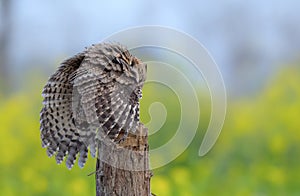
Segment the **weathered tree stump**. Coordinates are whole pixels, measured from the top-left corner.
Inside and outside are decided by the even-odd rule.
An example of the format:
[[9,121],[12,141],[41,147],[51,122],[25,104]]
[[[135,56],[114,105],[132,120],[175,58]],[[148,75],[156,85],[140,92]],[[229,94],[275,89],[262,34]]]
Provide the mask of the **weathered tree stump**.
[[129,134],[126,140],[120,143],[119,145],[107,140],[98,143],[98,155],[96,167],[96,196],[114,196],[116,195],[121,196],[151,196],[150,185],[150,179],[152,175],[151,171],[149,169],[149,155],[148,134],[148,130],[142,125],[140,125],[135,134]]

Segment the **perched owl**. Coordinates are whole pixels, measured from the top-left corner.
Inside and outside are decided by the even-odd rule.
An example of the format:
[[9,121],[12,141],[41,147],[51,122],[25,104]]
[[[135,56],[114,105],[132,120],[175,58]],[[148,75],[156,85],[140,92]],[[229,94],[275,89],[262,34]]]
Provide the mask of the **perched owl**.
[[44,88],[42,94],[44,98],[43,103],[43,107],[40,113],[40,126],[42,146],[47,148],[47,153],[50,157],[55,155],[57,163],[61,163],[65,156],[67,168],[72,169],[78,153],[78,166],[83,167],[87,158],[88,148],[93,158],[95,155],[97,142],[106,137],[115,142],[119,142],[126,139],[129,131],[134,133],[139,123],[139,100],[142,96],[142,88],[146,78],[146,72],[147,66],[137,58],[131,55],[125,47],[119,44],[114,44],[102,43],[93,45],[82,52],[69,59],[65,60],[54,74],[50,78]]

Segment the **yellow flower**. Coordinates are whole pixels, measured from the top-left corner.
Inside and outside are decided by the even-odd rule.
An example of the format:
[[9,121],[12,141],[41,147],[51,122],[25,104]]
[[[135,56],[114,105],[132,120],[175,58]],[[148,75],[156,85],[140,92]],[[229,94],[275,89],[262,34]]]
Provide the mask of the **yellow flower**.
[[166,196],[171,195],[171,187],[169,182],[165,177],[161,176],[153,176],[153,178],[151,180],[151,192],[157,195],[162,195]]

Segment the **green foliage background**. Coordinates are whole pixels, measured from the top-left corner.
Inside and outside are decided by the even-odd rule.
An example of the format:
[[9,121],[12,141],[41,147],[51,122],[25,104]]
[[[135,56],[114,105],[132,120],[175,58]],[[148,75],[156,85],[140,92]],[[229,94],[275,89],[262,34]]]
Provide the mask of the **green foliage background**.
[[[198,157],[198,152],[209,117],[209,104],[202,112],[198,133],[187,150],[173,162],[161,168],[154,170],[154,176],[152,180],[152,192],[158,195],[254,195],[300,195],[300,189],[300,119],[300,71],[298,65],[288,67],[277,74],[257,94],[247,98],[229,100],[226,120],[221,134],[214,148],[205,157]],[[8,97],[0,93],[0,180],[0,195],[8,196],[15,195],[95,195],[94,176],[86,176],[95,169],[95,159],[89,157],[85,169],[79,169],[77,165],[70,171],[63,165],[56,165],[54,158],[47,158],[45,150],[41,148],[39,130],[39,113],[42,99],[40,94],[45,78],[39,78],[32,76],[27,88]],[[168,113],[167,122],[160,131],[150,137],[151,148],[161,145],[171,137],[177,124],[179,109],[177,100],[169,99],[168,103],[174,111]],[[153,89],[145,88],[144,97],[153,95]],[[145,110],[142,114],[142,120],[149,121],[149,116]],[[141,106],[147,107],[148,102],[144,101]],[[162,98],[170,96],[162,94]]]

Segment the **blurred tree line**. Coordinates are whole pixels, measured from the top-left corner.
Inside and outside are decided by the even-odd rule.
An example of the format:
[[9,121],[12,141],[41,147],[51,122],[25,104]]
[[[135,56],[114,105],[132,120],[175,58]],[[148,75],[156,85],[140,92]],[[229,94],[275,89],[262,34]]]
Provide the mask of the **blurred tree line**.
[[10,84],[11,77],[10,79],[9,75],[9,67],[10,69],[9,62],[9,43],[12,31],[11,30],[12,26],[11,25],[11,12],[12,0],[1,0],[0,3],[0,55],[0,92],[3,91],[7,91],[11,85]]
[[[94,2],[90,4],[68,0],[59,2],[37,2],[33,0],[14,1],[10,0],[0,0],[0,85],[4,88],[11,90],[18,90],[19,84],[25,83],[23,76],[33,69],[42,69],[47,70],[47,66],[53,65],[53,60],[62,56],[66,57],[80,51],[86,46],[100,41],[109,34],[128,27],[149,24],[167,25],[189,33],[205,45],[212,54],[221,69],[230,96],[235,97],[240,94],[242,95],[254,93],[262,87],[267,77],[271,77],[278,67],[291,60],[299,59],[300,43],[300,17],[297,8],[300,4],[296,1],[288,0],[283,3],[269,0],[262,2],[258,0],[249,2],[229,0],[215,3],[217,1],[202,2],[194,0],[188,3],[167,1],[157,2],[122,2],[117,5],[113,2]],[[116,9],[115,17],[111,17],[107,20],[99,20],[95,22],[90,18],[106,18],[110,8]],[[98,7],[108,9],[98,12]],[[137,11],[127,13],[128,8]],[[73,21],[79,21],[82,26],[78,29],[78,22]],[[151,9],[151,14],[144,14]]]

